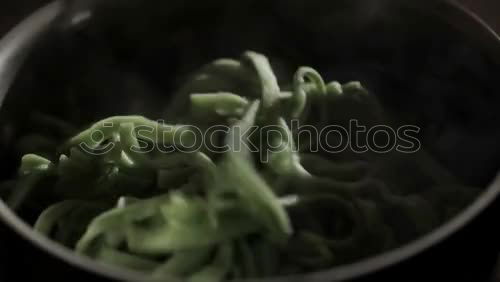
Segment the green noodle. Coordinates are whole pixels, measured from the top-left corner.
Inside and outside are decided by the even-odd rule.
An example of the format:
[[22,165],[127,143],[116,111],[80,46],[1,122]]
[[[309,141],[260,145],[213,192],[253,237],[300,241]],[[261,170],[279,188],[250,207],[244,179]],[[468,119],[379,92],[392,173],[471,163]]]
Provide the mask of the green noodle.
[[[300,67],[290,82],[292,91],[282,91],[268,58],[255,52],[246,52],[240,60],[222,59],[201,68],[174,96],[166,114],[170,125],[140,116],[116,116],[97,122],[52,151],[58,156],[52,160],[35,154],[23,156],[18,178],[8,202],[13,209],[22,209],[34,192],[52,194],[52,205],[45,208],[34,225],[35,230],[83,254],[104,263],[113,264],[149,274],[156,278],[178,277],[193,282],[215,282],[228,279],[267,277],[319,270],[351,262],[396,247],[431,231],[470,202],[477,195],[473,188],[460,186],[451,175],[429,156],[420,152],[408,158],[422,167],[422,173],[433,181],[423,193],[407,193],[388,179],[378,178],[368,160],[351,159],[337,160],[323,154],[310,152],[297,145],[298,135],[289,125],[293,118],[307,121],[316,126],[328,125],[339,113],[329,111],[339,98],[376,101],[360,82],[326,82],[317,71],[309,67]],[[188,132],[200,123],[210,126],[224,124],[232,126],[218,145],[228,148],[227,152],[214,153]],[[74,134],[73,126],[49,116],[41,116],[44,121],[60,128],[63,135]],[[247,132],[253,127],[264,130],[268,139],[252,136]],[[176,149],[169,152],[159,151],[159,145],[173,145]],[[198,151],[185,152],[186,144],[199,146]],[[382,111],[374,105],[373,112],[382,116]]]

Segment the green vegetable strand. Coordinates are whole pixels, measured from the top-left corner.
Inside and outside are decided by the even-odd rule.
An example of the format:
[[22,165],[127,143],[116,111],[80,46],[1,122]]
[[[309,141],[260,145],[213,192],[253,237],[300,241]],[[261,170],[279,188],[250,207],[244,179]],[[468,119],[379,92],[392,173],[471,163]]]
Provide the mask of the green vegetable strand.
[[[140,116],[114,116],[96,122],[74,136],[76,127],[51,116],[38,115],[39,119],[67,138],[61,147],[52,136],[29,135],[21,137],[19,148],[33,151],[22,157],[17,179],[3,184],[2,193],[12,190],[7,200],[10,207],[22,213],[39,215],[34,225],[35,230],[84,255],[106,264],[112,264],[150,275],[156,281],[220,282],[226,280],[288,275],[321,270],[355,261],[397,247],[433,230],[464,208],[479,192],[464,186],[425,151],[399,158],[386,159],[342,153],[330,154],[311,148],[323,141],[316,136],[304,143],[292,122],[306,122],[317,129],[350,116],[357,111],[370,122],[387,119],[375,96],[368,92],[360,82],[326,82],[319,72],[309,67],[300,67],[288,81],[279,82],[268,57],[248,50],[240,59],[219,59],[202,67],[187,78],[187,82],[173,96],[164,116],[170,124]],[[392,167],[415,167],[415,174],[426,181],[415,183],[416,188],[410,189]],[[213,126],[227,126],[227,130],[217,136],[215,151],[201,137]]]

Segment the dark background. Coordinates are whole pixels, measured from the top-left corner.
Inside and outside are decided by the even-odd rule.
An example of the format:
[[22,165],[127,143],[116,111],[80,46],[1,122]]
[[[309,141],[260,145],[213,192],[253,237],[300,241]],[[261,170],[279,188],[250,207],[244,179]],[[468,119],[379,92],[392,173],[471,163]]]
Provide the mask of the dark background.
[[[18,21],[33,10],[42,5],[49,2],[48,0],[2,0],[0,6],[0,33],[3,34]],[[456,0],[462,3],[469,7],[476,12],[497,30],[500,30],[500,0]]]

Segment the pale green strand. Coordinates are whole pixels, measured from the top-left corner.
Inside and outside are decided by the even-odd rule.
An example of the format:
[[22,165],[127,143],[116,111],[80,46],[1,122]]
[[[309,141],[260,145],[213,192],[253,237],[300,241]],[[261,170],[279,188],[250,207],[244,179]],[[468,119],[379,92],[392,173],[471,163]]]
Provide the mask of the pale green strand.
[[70,200],[64,201],[51,206],[44,211],[42,213],[37,220],[34,226],[34,229],[39,232],[48,236],[49,236],[51,232],[62,216],[63,216],[70,212],[76,206],[82,203],[81,201]]
[[257,73],[260,78],[262,87],[262,107],[266,110],[271,109],[281,97],[281,94],[279,84],[270,64],[269,60],[264,56],[255,52],[246,51],[243,56],[250,61],[253,65]]
[[207,248],[202,248],[193,250],[181,251],[177,252],[169,259],[162,265],[155,269],[152,275],[159,278],[167,276],[183,277],[199,270],[205,265],[208,264],[210,258],[214,251],[212,247]]
[[221,116],[237,117],[241,117],[249,103],[247,99],[232,93],[207,93],[203,94],[191,94],[191,105],[193,113],[194,114],[202,116],[206,116],[215,113]]
[[222,244],[219,248],[212,263],[204,268],[198,272],[190,276],[187,280],[187,282],[219,282],[223,281],[225,276],[229,273],[234,259],[234,247],[230,244]]

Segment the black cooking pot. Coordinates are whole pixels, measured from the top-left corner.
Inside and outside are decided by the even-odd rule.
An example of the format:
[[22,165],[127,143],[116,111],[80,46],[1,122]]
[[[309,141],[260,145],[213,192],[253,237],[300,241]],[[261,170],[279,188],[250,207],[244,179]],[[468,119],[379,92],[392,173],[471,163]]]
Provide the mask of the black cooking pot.
[[[425,144],[443,164],[469,185],[485,187],[479,198],[458,216],[430,234],[393,251],[323,272],[294,277],[260,280],[265,281],[421,281],[445,279],[449,281],[486,281],[491,278],[500,247],[500,233],[497,222],[500,205],[494,203],[500,191],[500,180],[496,178],[500,162],[500,130],[495,128],[500,118],[496,111],[500,103],[495,77],[500,78],[500,40],[492,30],[472,13],[450,1],[343,0],[329,1],[246,0],[238,1],[214,0],[201,2],[180,0],[118,1],[57,1],[40,9],[10,32],[0,43],[0,101],[2,105],[2,177],[10,177],[16,169],[15,138],[19,131],[39,130],[25,118],[34,110],[69,119],[74,116],[86,122],[116,114],[141,114],[159,117],[170,93],[182,77],[198,66],[215,58],[238,55],[242,50],[252,49],[283,59],[282,65],[311,65],[337,80],[361,79],[385,104],[433,134],[436,127],[445,131],[435,144]],[[124,280],[145,281],[146,277],[120,269],[101,265],[79,256],[36,233],[0,200],[0,216],[3,222],[1,244],[2,274],[7,280],[66,279],[72,281]],[[65,98],[68,91],[88,92],[88,99],[68,108]]]

